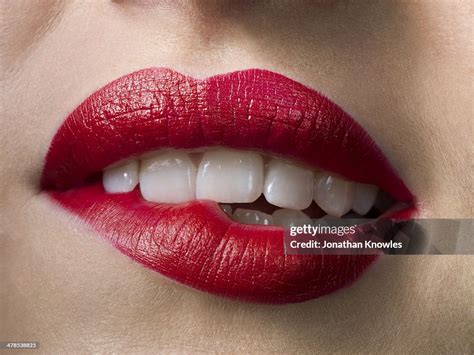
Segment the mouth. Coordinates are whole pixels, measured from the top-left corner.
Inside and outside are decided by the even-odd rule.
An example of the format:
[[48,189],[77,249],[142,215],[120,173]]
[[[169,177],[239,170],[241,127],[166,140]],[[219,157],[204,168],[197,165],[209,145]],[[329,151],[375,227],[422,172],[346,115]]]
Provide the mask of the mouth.
[[100,236],[126,255],[145,266],[169,278],[202,291],[246,301],[269,303],[301,302],[328,294],[353,283],[377,259],[377,255],[284,255],[283,227],[303,223],[328,215],[343,218],[356,215],[368,218],[407,218],[415,214],[415,198],[391,166],[383,153],[361,126],[338,106],[316,91],[277,73],[255,69],[240,71],[199,80],[165,68],[149,68],[121,77],[92,94],[69,115],[53,138],[46,160],[41,180],[41,188],[51,199],[70,212],[77,215]]

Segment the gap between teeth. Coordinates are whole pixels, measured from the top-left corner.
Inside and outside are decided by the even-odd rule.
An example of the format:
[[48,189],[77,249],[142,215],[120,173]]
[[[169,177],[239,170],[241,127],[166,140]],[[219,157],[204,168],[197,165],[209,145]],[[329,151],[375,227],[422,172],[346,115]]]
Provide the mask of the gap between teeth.
[[182,203],[197,199],[205,199],[219,202],[226,213],[232,214],[231,203],[252,203],[263,194],[268,203],[281,208],[270,215],[259,211],[237,208],[231,216],[234,220],[247,224],[273,224],[289,226],[295,223],[310,223],[310,218],[300,210],[308,208],[313,201],[330,216],[340,217],[352,210],[363,217],[374,204],[379,189],[375,186],[348,181],[326,172],[313,170],[277,157],[264,156],[260,153],[220,148],[197,153],[177,150],[164,150],[149,154],[139,159],[123,161],[105,169],[103,173],[103,186],[107,193],[122,193],[131,192],[139,183],[141,194],[145,200],[160,203]]

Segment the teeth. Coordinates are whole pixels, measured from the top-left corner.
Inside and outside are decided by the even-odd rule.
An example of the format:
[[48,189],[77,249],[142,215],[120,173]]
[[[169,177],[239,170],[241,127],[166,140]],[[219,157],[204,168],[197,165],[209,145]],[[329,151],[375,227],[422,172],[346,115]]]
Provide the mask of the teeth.
[[232,218],[236,221],[243,224],[260,225],[270,225],[274,224],[272,216],[268,214],[261,212],[247,209],[237,208],[233,214]]
[[138,183],[138,161],[134,160],[122,165],[109,168],[105,169],[103,173],[103,185],[105,190],[109,193],[123,193],[132,191]]
[[177,151],[172,151],[168,152],[163,152],[146,159],[141,162],[140,177],[140,186],[141,192],[144,198],[149,201],[165,203],[182,203],[195,199],[196,173],[196,168],[186,153]]
[[374,204],[377,194],[378,190],[377,186],[367,184],[357,183],[355,185],[355,190],[354,201],[352,206],[352,210],[358,214],[362,216],[366,214],[370,210]]
[[261,194],[263,189],[263,160],[260,154],[246,151],[236,151],[224,149],[209,151],[205,153],[199,165],[196,184],[196,194],[198,199],[208,199],[225,203],[247,203],[255,201]]
[[302,212],[297,210],[285,209],[280,209],[273,212],[272,216],[274,221],[274,224],[283,226],[288,227],[297,226],[301,226],[307,224],[312,224],[312,220],[306,214]]
[[280,159],[275,158],[270,161],[267,167],[264,185],[264,196],[268,202],[279,207],[297,210],[301,210],[307,208],[312,203],[313,193],[314,173],[311,171],[286,162]]
[[229,205],[224,204],[220,204],[221,209],[227,214],[230,216],[232,216],[232,207]]
[[[107,193],[123,193],[132,191],[139,182],[143,198],[149,201],[161,203],[182,203],[197,199],[208,199],[218,202],[225,213],[244,223],[253,224],[275,224],[286,226],[310,224],[312,220],[302,210],[310,207],[313,199],[328,215],[334,217],[366,215],[373,207],[377,208],[380,198],[387,195],[378,192],[378,188],[373,185],[351,182],[324,172],[315,172],[279,158],[270,157],[265,167],[263,157],[259,153],[221,148],[204,151],[196,150],[189,152],[174,150],[161,151],[143,157],[139,160],[124,161],[103,171],[103,186]],[[282,209],[274,211],[273,216],[254,210],[238,209],[233,213],[231,203],[251,203],[259,200],[249,208],[257,208],[264,199],[259,198],[262,192],[267,202]],[[387,200],[388,205],[380,210],[387,210],[394,201]]]
[[352,208],[354,197],[354,184],[348,181],[324,173],[322,174],[317,174],[315,182],[314,200],[325,212],[333,216],[341,217],[345,214]]

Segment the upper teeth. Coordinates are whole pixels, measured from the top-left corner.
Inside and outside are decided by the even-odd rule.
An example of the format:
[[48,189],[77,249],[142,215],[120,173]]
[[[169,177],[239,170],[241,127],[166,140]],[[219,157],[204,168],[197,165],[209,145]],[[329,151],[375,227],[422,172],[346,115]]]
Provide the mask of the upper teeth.
[[106,191],[112,193],[120,193],[129,192],[133,190],[139,182],[138,173],[139,168],[138,165],[138,161],[134,160],[126,163],[108,168],[104,170],[103,175],[103,184]]
[[268,202],[279,207],[300,210],[308,208],[313,200],[313,186],[314,174],[312,171],[275,158],[271,160],[267,166],[265,179],[264,192],[264,196]]
[[205,153],[199,165],[196,183],[196,197],[199,199],[207,199],[227,203],[242,203],[255,201],[262,193],[263,188],[264,168],[263,159],[261,155],[253,152],[243,151],[225,150],[219,150],[209,151]]
[[263,193],[269,203],[282,208],[272,216],[265,214],[251,214],[249,210],[237,209],[234,213],[234,219],[251,224],[268,224],[291,225],[295,220],[304,221],[310,218],[300,211],[307,208],[313,200],[329,215],[340,217],[352,210],[361,215],[366,214],[373,206],[378,191],[377,186],[351,182],[329,173],[320,172],[316,173],[309,169],[272,156],[266,165],[261,154],[248,151],[238,151],[224,148],[206,151],[198,161],[191,159],[190,154],[183,151],[171,150],[158,152],[141,159],[139,168],[138,160],[128,161],[105,169],[103,175],[103,186],[108,193],[120,193],[132,191],[139,182],[142,197],[149,201],[164,203],[181,203],[196,199],[208,199],[223,203],[247,203],[255,201]]
[[373,185],[357,183],[355,187],[354,202],[353,200],[352,209],[353,211],[362,216],[366,214],[372,207],[375,201],[377,195],[378,189],[377,187]]
[[330,175],[326,173],[320,173],[322,174],[317,174],[314,189],[314,201],[327,213],[334,216],[340,217],[342,216],[351,210],[354,199],[354,183]]
[[147,201],[166,203],[182,203],[195,199],[196,193],[196,169],[188,154],[178,151],[168,151],[159,153],[149,158],[142,160],[141,164],[139,177],[140,181],[140,189],[143,196]]

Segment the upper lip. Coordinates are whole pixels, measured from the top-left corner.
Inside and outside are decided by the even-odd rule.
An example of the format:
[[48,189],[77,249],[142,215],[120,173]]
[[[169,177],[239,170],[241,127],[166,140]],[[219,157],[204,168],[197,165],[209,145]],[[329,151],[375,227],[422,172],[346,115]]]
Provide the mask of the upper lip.
[[[199,289],[248,300],[270,302],[290,302],[306,300],[332,291],[355,279],[375,257],[371,256],[341,256],[322,261],[323,256],[284,256],[281,228],[241,226],[215,212],[215,206],[206,202],[193,202],[170,210],[146,203],[134,192],[124,195],[105,195],[98,186],[79,187],[104,168],[119,160],[161,148],[195,148],[209,146],[227,146],[232,148],[259,150],[296,159],[309,165],[339,174],[351,180],[377,185],[398,201],[413,206],[415,198],[395,172],[382,152],[361,126],[338,106],[317,92],[280,74],[258,69],[245,70],[198,80],[165,68],[149,68],[127,75],[112,82],[93,94],[70,114],[53,139],[46,159],[40,186],[64,206],[83,217],[124,253],[165,275]],[[147,247],[144,238],[156,243]],[[114,215],[107,214],[108,209],[114,209]]]

